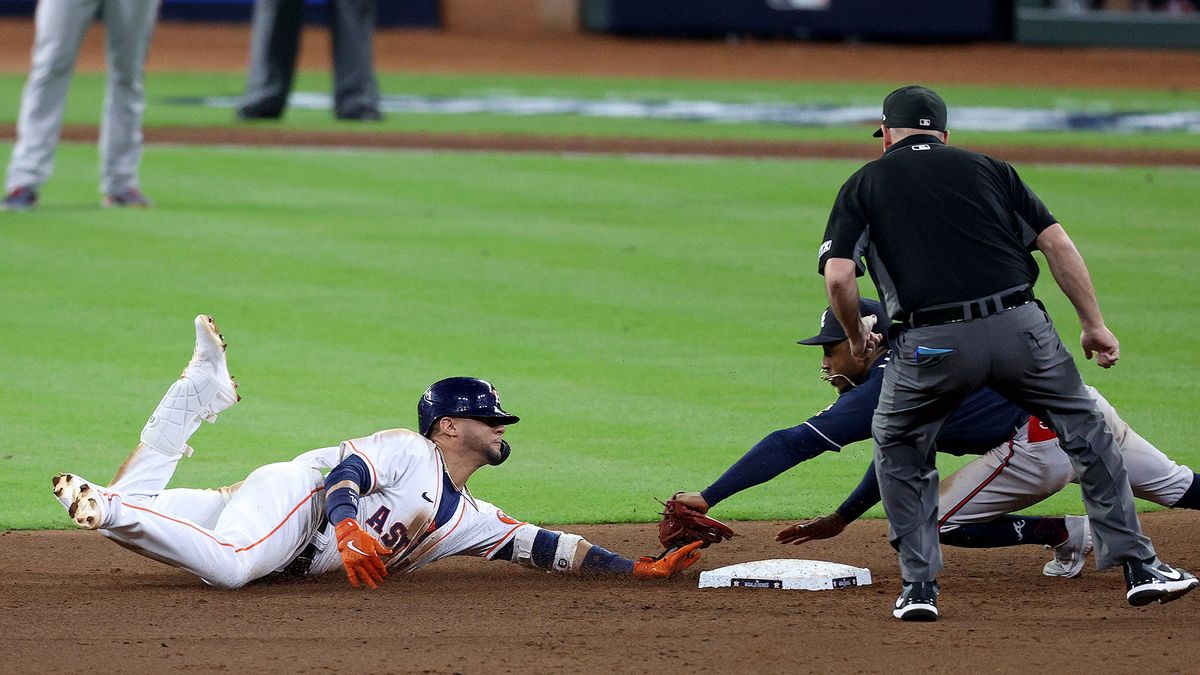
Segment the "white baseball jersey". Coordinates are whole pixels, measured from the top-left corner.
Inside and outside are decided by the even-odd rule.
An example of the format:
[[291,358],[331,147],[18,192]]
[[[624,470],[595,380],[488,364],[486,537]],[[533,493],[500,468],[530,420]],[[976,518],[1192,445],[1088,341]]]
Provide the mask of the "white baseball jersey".
[[[373,533],[394,553],[384,559],[389,569],[407,572],[444,557],[463,554],[490,557],[522,529],[535,527],[509,517],[492,504],[474,498],[466,488],[458,489],[449,479],[441,452],[432,441],[408,429],[393,429],[341,443],[339,455],[343,459],[352,455],[362,459],[371,472],[370,488],[359,497],[357,520],[363,529]],[[339,567],[341,562],[336,550],[317,559],[309,573],[318,574]]]

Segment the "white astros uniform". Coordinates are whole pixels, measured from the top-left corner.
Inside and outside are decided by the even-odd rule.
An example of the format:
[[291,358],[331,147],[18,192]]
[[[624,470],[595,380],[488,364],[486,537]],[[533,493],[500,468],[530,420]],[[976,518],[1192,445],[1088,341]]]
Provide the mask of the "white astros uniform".
[[[394,429],[306,453],[291,461],[266,465],[255,470],[240,484],[218,490],[164,489],[182,455],[169,456],[144,445],[136,449],[107,488],[87,480],[105,498],[100,533],[143,555],[189,571],[213,586],[235,588],[287,567],[311,542],[317,550],[307,574],[322,574],[342,566],[332,524],[325,523],[323,469],[331,468],[351,453],[360,456],[372,472],[372,487],[360,498],[358,522],[395,552],[384,559],[390,569],[406,572],[450,555],[472,555],[489,558],[522,530],[537,530],[536,526],[511,519],[493,505],[473,498],[468,492],[446,493],[442,453],[432,441],[406,429]],[[439,504],[457,497],[458,503],[450,518],[439,527],[434,522]],[[516,562],[527,562],[530,553],[519,550]]]

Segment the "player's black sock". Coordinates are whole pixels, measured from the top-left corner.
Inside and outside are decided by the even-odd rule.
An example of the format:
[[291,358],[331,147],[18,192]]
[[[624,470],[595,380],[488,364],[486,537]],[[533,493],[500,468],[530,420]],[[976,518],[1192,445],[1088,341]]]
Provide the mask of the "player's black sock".
[[940,534],[940,541],[946,545],[971,548],[989,548],[1031,544],[1049,546],[1055,546],[1065,542],[1068,536],[1064,517],[1048,517],[1003,515],[989,522],[964,524],[954,529]]
[[1193,482],[1189,488],[1185,493],[1176,503],[1172,505],[1172,508],[1185,508],[1189,509],[1200,510],[1200,474],[1194,473]]

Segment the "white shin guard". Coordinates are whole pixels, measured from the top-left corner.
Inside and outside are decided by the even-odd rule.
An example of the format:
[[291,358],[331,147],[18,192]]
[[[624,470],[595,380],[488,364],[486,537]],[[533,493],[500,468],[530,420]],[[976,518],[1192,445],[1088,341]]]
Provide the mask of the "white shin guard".
[[170,457],[185,452],[187,442],[203,420],[215,422],[217,416],[210,405],[220,392],[214,378],[206,377],[198,380],[181,379],[172,384],[141,432],[140,441],[150,447]]

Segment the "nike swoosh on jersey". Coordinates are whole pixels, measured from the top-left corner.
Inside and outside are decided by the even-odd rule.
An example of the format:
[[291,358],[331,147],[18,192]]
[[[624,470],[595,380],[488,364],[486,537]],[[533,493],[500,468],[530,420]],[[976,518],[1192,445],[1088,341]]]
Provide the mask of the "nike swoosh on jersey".
[[421,496],[425,500],[430,503],[433,503],[433,500],[428,496],[427,492],[423,492]]

